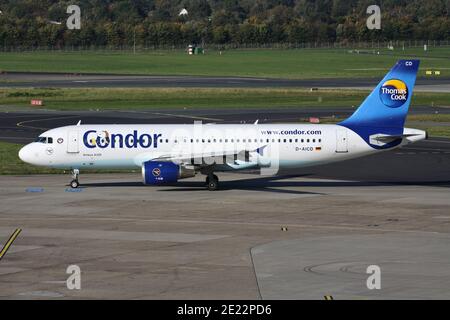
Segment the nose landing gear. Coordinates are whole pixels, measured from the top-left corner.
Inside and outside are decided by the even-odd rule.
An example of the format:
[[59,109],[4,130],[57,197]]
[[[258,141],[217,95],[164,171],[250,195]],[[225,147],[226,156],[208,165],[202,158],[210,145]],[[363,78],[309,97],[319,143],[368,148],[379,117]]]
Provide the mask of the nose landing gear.
[[79,187],[79,183],[78,179],[79,175],[79,169],[73,169],[72,172],[72,181],[70,183],[71,188],[77,188]]

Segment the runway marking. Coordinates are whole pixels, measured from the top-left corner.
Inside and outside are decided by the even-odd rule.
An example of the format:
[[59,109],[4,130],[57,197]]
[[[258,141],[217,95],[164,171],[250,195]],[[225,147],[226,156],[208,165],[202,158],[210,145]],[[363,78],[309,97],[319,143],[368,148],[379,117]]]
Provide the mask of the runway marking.
[[[151,219],[129,218],[105,218],[83,217],[83,221],[105,221],[132,222],[165,223],[194,224],[196,225],[201,224],[211,224],[234,225],[243,226],[241,225],[268,227],[274,227],[278,230],[280,225],[276,223],[248,222],[243,221],[233,222],[222,220],[181,220],[177,219],[173,220],[167,219]],[[432,231],[412,230],[384,229],[386,228],[370,228],[354,226],[321,225],[295,224],[289,224],[290,227],[323,229],[340,230],[352,230],[376,232],[389,232],[406,233],[440,234],[441,232]],[[54,218],[46,217],[45,220],[62,221],[72,220],[79,221],[79,217],[74,217]],[[15,221],[17,218],[0,218],[0,220]],[[41,220],[38,218],[21,218],[22,220]],[[68,229],[65,231],[72,230],[74,229]],[[52,229],[56,231],[60,229]],[[39,228],[35,228],[37,231]]]
[[326,300],[334,300],[333,297],[334,296],[329,295],[325,295],[324,298]]
[[422,151],[420,152],[408,152],[404,153],[400,152],[394,153],[397,155],[408,155],[423,154],[421,155],[430,154],[441,154],[439,155],[446,154],[450,154],[450,152],[438,151],[440,152],[435,151],[433,152],[429,151],[429,152]]
[[10,247],[22,230],[20,228],[15,230],[6,243],[3,248],[0,252],[0,260],[2,260],[2,259],[7,252]]
[[[45,228],[27,228],[27,235],[31,237],[44,237],[70,239],[100,240],[119,241],[149,241],[160,242],[191,243],[195,242],[215,240],[230,237],[227,235],[190,233],[166,232],[150,232],[128,231],[117,231],[93,229],[79,229]],[[4,230],[5,228],[0,227],[0,231]]]
[[155,112],[152,114],[159,115],[168,116],[172,117],[176,117],[185,118],[202,120],[213,121],[223,121],[223,119],[212,118],[197,116],[179,115],[175,114],[161,113]]
[[424,142],[440,143],[443,143],[450,144],[450,141],[433,140],[425,140]]
[[351,68],[349,69],[345,69],[343,70],[350,71],[374,71],[387,70],[391,70],[387,68]]
[[49,118],[37,119],[22,121],[17,123],[16,126],[18,127],[29,128],[39,130],[47,130],[51,128],[49,128],[36,127],[25,125],[23,124],[28,123],[40,121],[56,120],[61,119],[78,118],[81,116],[76,115],[78,116],[69,116],[59,117]]
[[34,138],[18,137],[12,137],[4,136],[0,136],[0,139],[5,139],[5,140],[9,139],[22,140],[34,140]]
[[411,148],[402,148],[400,149],[405,151],[412,150],[424,150],[429,152],[436,151],[440,152],[444,152],[446,150],[441,149],[427,148],[413,147],[409,147]]

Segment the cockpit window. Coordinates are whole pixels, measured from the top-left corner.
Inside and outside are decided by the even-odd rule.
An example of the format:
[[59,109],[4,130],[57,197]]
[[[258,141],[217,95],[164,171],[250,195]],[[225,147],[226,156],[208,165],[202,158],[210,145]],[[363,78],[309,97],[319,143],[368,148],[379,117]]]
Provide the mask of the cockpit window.
[[38,138],[34,141],[37,142],[41,143],[52,144],[53,142],[53,138],[51,137],[45,137],[39,136],[41,137],[36,137]]

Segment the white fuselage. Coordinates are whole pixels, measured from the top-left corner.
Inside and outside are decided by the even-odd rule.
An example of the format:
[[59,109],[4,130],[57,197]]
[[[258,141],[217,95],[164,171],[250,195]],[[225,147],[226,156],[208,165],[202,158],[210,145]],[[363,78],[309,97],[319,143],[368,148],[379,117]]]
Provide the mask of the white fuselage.
[[[41,134],[41,141],[28,144],[20,151],[19,156],[23,161],[36,165],[64,169],[123,169],[140,168],[144,162],[156,159],[178,159],[179,162],[202,163],[201,156],[208,162],[214,157],[215,171],[234,170],[252,168],[272,168],[276,170],[284,168],[297,168],[340,161],[375,153],[381,151],[371,147],[357,134],[351,130],[339,125],[316,124],[226,124],[156,125],[147,124],[143,125],[81,125],[56,128]],[[416,135],[414,139],[403,139],[402,144],[423,139],[426,135],[422,130],[404,129],[422,133],[420,137]],[[235,157],[240,153],[242,157]]]

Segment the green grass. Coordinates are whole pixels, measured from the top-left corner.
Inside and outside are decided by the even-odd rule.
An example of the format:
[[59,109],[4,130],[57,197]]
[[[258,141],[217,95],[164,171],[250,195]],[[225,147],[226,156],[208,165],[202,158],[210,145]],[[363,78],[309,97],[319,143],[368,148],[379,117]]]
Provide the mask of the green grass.
[[[346,107],[359,105],[367,95],[369,91],[361,90],[327,90],[311,91],[304,89],[209,89],[194,89],[172,88],[167,89],[155,88],[148,89],[138,88],[128,89],[93,88],[89,89],[0,89],[0,110],[12,110],[29,106],[32,98],[44,99],[44,108],[56,110],[84,110],[151,109],[186,108],[190,109],[209,108],[229,108],[252,107],[264,108],[285,107]],[[412,105],[429,106],[450,106],[450,93],[427,93],[419,92],[414,95]]]
[[444,137],[449,138],[450,136],[450,126],[432,126],[422,128],[428,132],[430,136],[439,137]]
[[435,122],[446,122],[450,123],[450,114],[421,114],[417,115],[408,115],[407,121],[416,121]]
[[9,174],[11,175],[16,174],[30,174],[57,173],[62,173],[64,171],[32,166],[21,161],[18,157],[18,153],[20,149],[23,145],[3,142],[0,142],[0,174],[4,175]]
[[0,70],[9,71],[88,73],[138,74],[155,75],[192,75],[215,76],[248,76],[286,78],[354,77],[381,77],[398,59],[416,57],[422,59],[420,75],[424,75],[426,69],[440,69],[443,77],[450,74],[450,47],[431,48],[427,53],[419,49],[395,50],[397,51],[380,50],[380,54],[373,54],[371,50],[364,50],[368,54],[349,53],[349,50],[339,49],[300,49],[284,50],[280,49],[238,50],[224,51],[221,55],[216,51],[207,51],[206,55],[194,56],[188,56],[183,50],[165,51],[153,51],[134,54],[127,52],[76,52],[72,53],[56,52],[0,53]]
[[[56,169],[52,169],[30,165],[25,163],[19,159],[18,154],[19,150],[24,146],[20,144],[9,143],[5,142],[0,142],[0,175],[11,175],[34,174],[69,174],[69,171],[67,171]],[[113,173],[134,172],[138,172],[135,170],[89,170],[89,173]]]

